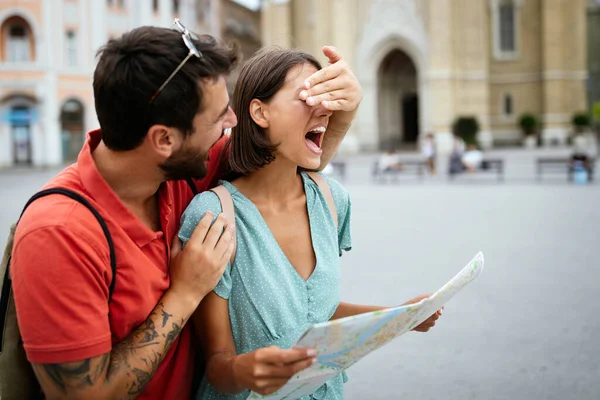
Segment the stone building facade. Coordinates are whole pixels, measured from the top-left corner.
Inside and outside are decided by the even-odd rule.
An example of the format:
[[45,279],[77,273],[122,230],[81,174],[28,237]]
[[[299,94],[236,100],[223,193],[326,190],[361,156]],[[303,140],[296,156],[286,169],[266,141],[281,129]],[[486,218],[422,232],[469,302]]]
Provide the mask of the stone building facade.
[[572,114],[587,109],[586,89],[587,69],[587,0],[263,0],[262,5],[262,31],[263,43],[303,49],[324,59],[320,52],[321,45],[334,44],[351,64],[364,89],[364,98],[355,122],[342,148],[348,151],[381,149],[391,147],[413,146],[426,132],[435,133],[439,148],[443,151],[450,147],[452,122],[459,116],[476,116],[480,125],[479,140],[482,146],[519,143],[522,137],[518,125],[518,117],[527,111],[538,115],[543,124],[541,133],[544,144],[564,143],[569,133]]

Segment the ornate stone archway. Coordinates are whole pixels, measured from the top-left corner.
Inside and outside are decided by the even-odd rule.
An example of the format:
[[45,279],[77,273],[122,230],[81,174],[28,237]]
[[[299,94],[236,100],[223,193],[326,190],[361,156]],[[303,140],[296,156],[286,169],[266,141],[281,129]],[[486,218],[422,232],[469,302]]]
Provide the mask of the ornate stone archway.
[[363,99],[355,122],[357,139],[359,147],[366,150],[372,150],[379,147],[378,76],[379,69],[386,56],[395,50],[399,50],[406,54],[413,62],[416,68],[418,95],[419,121],[420,132],[424,131],[430,128],[429,105],[429,89],[424,78],[428,63],[428,43],[427,36],[423,22],[419,14],[414,0],[372,0],[368,19],[364,27],[361,39],[358,46],[356,68],[357,76],[363,86]]

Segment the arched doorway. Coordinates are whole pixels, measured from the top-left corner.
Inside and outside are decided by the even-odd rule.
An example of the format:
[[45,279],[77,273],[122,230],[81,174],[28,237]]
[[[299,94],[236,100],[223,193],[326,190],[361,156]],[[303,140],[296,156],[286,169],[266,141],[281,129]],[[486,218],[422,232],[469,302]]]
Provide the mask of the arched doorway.
[[84,142],[84,109],[83,105],[79,100],[71,99],[65,102],[61,110],[61,128],[62,146],[63,162],[71,162],[76,160]]
[[409,56],[400,50],[394,49],[383,58],[378,71],[378,110],[379,132],[379,144],[380,150],[396,149],[404,147],[415,148],[419,134],[419,101],[417,69]]

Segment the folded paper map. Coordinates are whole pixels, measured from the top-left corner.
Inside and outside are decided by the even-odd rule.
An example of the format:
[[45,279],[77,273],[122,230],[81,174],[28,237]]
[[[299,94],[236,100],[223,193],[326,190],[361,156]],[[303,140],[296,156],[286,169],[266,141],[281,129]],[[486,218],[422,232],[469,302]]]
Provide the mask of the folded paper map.
[[477,277],[483,268],[484,262],[483,254],[480,252],[453,278],[429,298],[424,299],[417,303],[363,314],[313,325],[297,342],[294,347],[305,348],[316,348],[318,362],[293,377],[277,392],[264,396],[253,392],[247,399],[293,400],[309,395],[326,382],[357,362],[363,357],[419,325],[432,315],[457,293]]

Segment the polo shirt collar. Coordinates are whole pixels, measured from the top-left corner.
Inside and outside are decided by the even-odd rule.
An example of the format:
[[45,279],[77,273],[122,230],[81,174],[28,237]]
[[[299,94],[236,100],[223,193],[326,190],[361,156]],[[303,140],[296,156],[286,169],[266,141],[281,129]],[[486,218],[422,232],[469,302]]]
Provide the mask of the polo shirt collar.
[[[136,244],[139,247],[143,247],[159,237],[159,233],[153,231],[141,222],[138,217],[129,210],[105,180],[99,172],[92,156],[92,152],[96,149],[101,140],[101,134],[100,130],[95,130],[88,133],[88,138],[78,157],[77,163],[79,172],[83,186],[89,194],[100,206],[125,232]],[[161,198],[165,197],[166,186],[163,182],[159,190],[159,204]],[[162,215],[162,206],[160,209]]]

